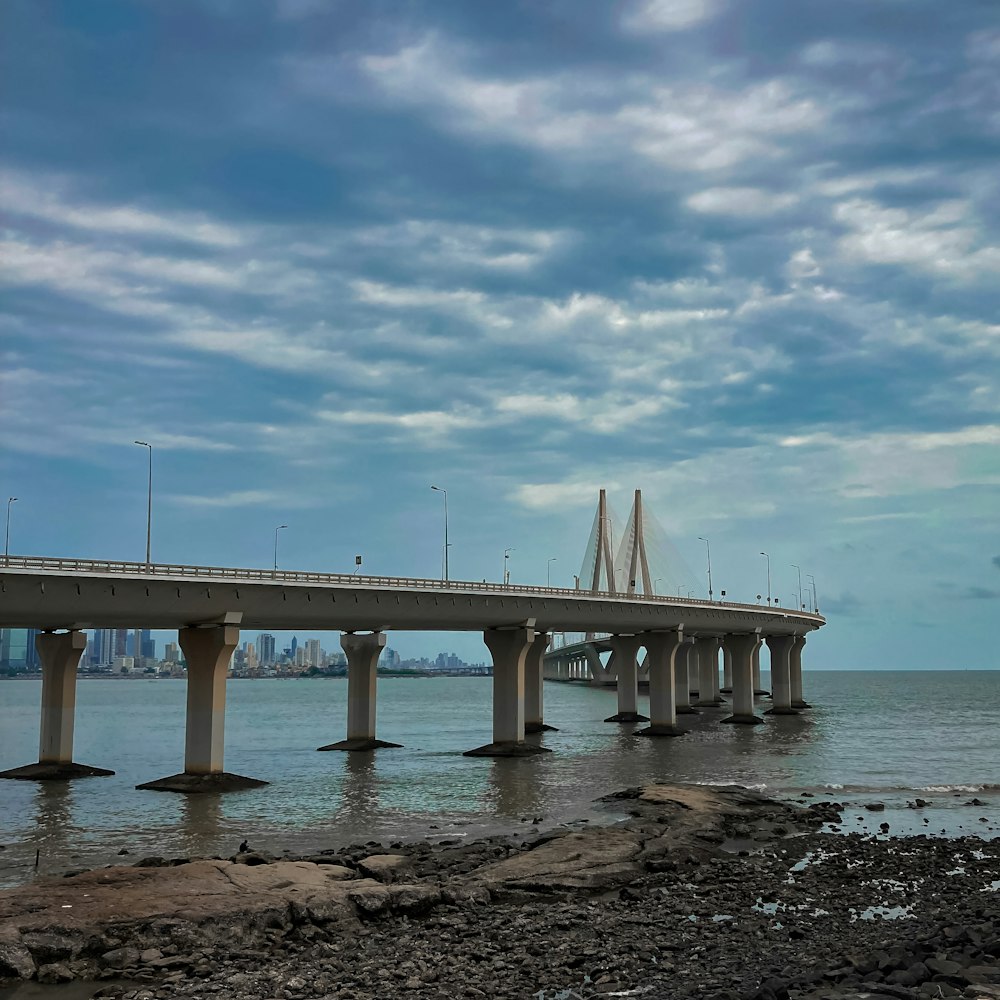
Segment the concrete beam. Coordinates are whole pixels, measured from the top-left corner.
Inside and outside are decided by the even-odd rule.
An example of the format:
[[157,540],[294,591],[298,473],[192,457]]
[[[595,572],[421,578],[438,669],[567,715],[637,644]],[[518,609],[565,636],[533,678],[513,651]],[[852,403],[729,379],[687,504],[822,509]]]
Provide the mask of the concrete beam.
[[766,641],[770,651],[771,669],[772,707],[764,714],[785,715],[795,715],[799,712],[791,705],[790,676],[790,653],[796,637],[790,636],[767,636]]
[[797,635],[792,645],[789,656],[790,706],[795,709],[807,709],[811,706],[803,698],[801,655],[806,641],[805,635]]
[[675,660],[683,647],[683,637],[679,630],[660,633],[644,633],[641,637],[647,652],[649,682],[650,727],[637,731],[636,735],[652,737],[684,735],[684,731],[676,725],[675,686]]
[[385,632],[378,631],[368,634],[343,633],[340,641],[348,661],[348,704],[347,739],[320,747],[318,751],[368,751],[380,748],[397,748],[402,745],[376,739],[377,682],[377,662],[386,643]]
[[535,639],[533,627],[520,626],[508,629],[485,629],[484,641],[491,653],[493,661],[493,742],[465,752],[464,756],[525,756],[548,752],[545,748],[525,742],[524,706],[525,700],[525,663],[528,652]]
[[726,723],[747,724],[760,724],[765,720],[754,714],[753,698],[754,694],[753,673],[754,655],[760,646],[760,636],[756,633],[748,634],[731,634],[724,637],[723,642],[730,650],[732,658],[733,684],[733,714],[722,721]]
[[698,707],[716,707],[724,702],[718,693],[719,684],[718,679],[718,661],[719,639],[715,637],[699,637],[694,644],[698,660],[699,694]]
[[229,663],[239,640],[239,628],[233,625],[217,625],[206,627],[187,627],[179,630],[178,640],[187,664],[187,701],[184,772],[138,785],[137,789],[180,792],[213,792],[240,790],[267,785],[266,781],[229,773],[224,770],[224,741],[226,686]]
[[677,715],[694,714],[700,714],[698,710],[692,706],[690,691],[690,673],[692,664],[697,664],[696,654],[693,640],[685,639],[676,652],[674,658],[675,710]]
[[81,777],[114,775],[113,771],[73,762],[76,691],[78,665],[87,644],[86,634],[78,629],[62,633],[44,632],[35,637],[35,647],[41,661],[42,671],[39,753],[38,762],[0,772],[0,778],[23,780],[60,780]]
[[648,721],[648,717],[638,713],[638,650],[644,642],[639,635],[616,635],[611,638],[612,653],[617,670],[617,688],[618,712],[604,720],[608,722],[627,723]]
[[527,652],[525,662],[525,713],[524,730],[527,735],[547,731],[557,731],[556,727],[546,724],[544,720],[544,663],[545,653],[550,641],[550,636],[543,632],[537,632],[534,639]]

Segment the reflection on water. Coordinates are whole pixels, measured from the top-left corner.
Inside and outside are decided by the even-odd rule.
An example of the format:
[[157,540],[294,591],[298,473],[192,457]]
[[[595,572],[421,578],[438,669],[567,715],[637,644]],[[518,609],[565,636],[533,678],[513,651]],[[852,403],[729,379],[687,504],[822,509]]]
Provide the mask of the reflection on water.
[[542,757],[487,759],[487,778],[488,782],[487,807],[498,816],[513,820],[527,817],[532,818],[544,812],[539,770]]
[[[382,679],[378,688],[381,737],[404,746],[370,753],[317,753],[314,749],[342,733],[346,722],[346,683],[337,679],[237,681],[228,686],[226,769],[268,780],[267,787],[221,796],[136,792],[134,784],[177,770],[183,754],[184,682],[81,681],[78,687],[77,746],[79,758],[112,765],[116,775],[73,782],[0,782],[0,884],[13,884],[32,874],[37,849],[43,873],[122,862],[117,850],[127,846],[130,862],[145,855],[176,857],[231,855],[245,838],[256,848],[305,852],[360,841],[494,832],[538,815],[549,825],[599,814],[591,804],[601,795],[650,781],[736,783],[775,791],[847,786],[875,789],[891,810],[891,788],[1000,783],[992,733],[1000,723],[1000,673],[808,675],[807,694],[815,708],[798,716],[769,716],[762,726],[721,725],[728,707],[678,719],[686,736],[651,740],[634,735],[639,726],[604,723],[615,706],[615,691],[555,683],[546,684],[546,716],[560,730],[537,737],[552,753],[521,759],[463,758],[462,751],[490,741],[491,683],[477,678]],[[37,743],[38,685],[32,681],[0,681],[0,768],[24,763]],[[941,809],[962,805],[943,791]]]

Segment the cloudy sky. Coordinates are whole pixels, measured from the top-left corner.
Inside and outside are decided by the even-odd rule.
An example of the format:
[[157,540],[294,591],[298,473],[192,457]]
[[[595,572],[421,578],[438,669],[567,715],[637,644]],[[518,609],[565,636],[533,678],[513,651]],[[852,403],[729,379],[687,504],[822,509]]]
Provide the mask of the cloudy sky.
[[[1000,600],[1000,173],[1000,20],[993,0],[766,0],[666,0],[388,3],[366,0],[4,1],[0,442],[0,492],[13,496],[12,552],[143,559],[145,531],[146,440],[154,445],[154,560],[269,567],[278,523],[282,567],[351,572],[356,552],[372,574],[441,575],[442,487],[449,489],[452,579],[500,579],[508,546],[512,582],[569,584],[580,566],[600,486],[624,515],[636,487],[703,585],[704,536],[711,539],[715,589],[749,601],[765,588],[763,550],[770,552],[774,594],[794,605],[795,564],[814,576],[829,626],[809,643],[807,666],[995,667]],[[478,660],[480,639],[409,636],[391,640],[407,656],[450,648]]]

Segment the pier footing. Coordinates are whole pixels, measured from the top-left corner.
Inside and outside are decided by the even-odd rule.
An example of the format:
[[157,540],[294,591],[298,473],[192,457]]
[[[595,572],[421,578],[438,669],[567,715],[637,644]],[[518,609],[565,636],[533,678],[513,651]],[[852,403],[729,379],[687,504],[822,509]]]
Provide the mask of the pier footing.
[[318,751],[370,751],[382,748],[401,748],[403,745],[374,738],[361,737],[363,738],[350,738],[317,748]]
[[652,725],[644,729],[636,731],[634,735],[650,737],[676,737],[685,735],[686,731],[677,726],[669,725]]
[[535,734],[543,732],[559,732],[558,728],[544,723],[530,722],[526,722],[524,728],[525,734]]
[[10,769],[0,772],[0,779],[27,780],[43,781],[48,780],[67,780],[79,778],[101,776],[110,776],[116,773],[112,770],[71,762],[54,762],[52,763],[34,763]]
[[756,725],[763,724],[765,720],[755,715],[733,715],[719,721],[725,724]]
[[269,785],[269,782],[227,772],[220,772],[209,774],[191,774],[184,772],[137,785],[136,789],[186,793],[214,793],[245,790]]
[[492,743],[464,752],[462,756],[473,757],[525,757],[552,752],[547,748],[525,742],[504,741]]
[[774,707],[765,711],[764,715],[794,716],[799,714],[798,710],[792,707]]
[[649,721],[649,717],[636,712],[630,712],[627,711],[618,713],[605,719],[604,722],[619,723],[628,723],[645,722]]

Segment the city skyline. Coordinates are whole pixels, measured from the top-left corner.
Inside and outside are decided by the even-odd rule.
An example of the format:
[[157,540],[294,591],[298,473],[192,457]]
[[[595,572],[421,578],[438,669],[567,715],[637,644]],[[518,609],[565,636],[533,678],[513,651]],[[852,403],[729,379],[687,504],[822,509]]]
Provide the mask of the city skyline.
[[[11,1],[5,6],[6,142],[0,174],[5,292],[0,381],[0,482],[12,554],[130,559],[166,562],[440,578],[575,586],[599,489],[624,513],[637,487],[707,596],[706,538],[711,544],[713,590],[749,603],[768,590],[794,606],[811,575],[830,625],[810,639],[808,668],[996,667],[993,626],[1000,600],[1000,380],[997,376],[1000,238],[994,166],[1000,145],[994,93],[1000,31],[982,5],[843,3],[818,9],[783,0],[749,6],[718,0],[553,4],[535,8],[420,2],[388,16],[378,5],[282,0],[164,5]],[[419,655],[453,648],[470,662],[488,657],[480,635],[408,633],[392,641]]]

